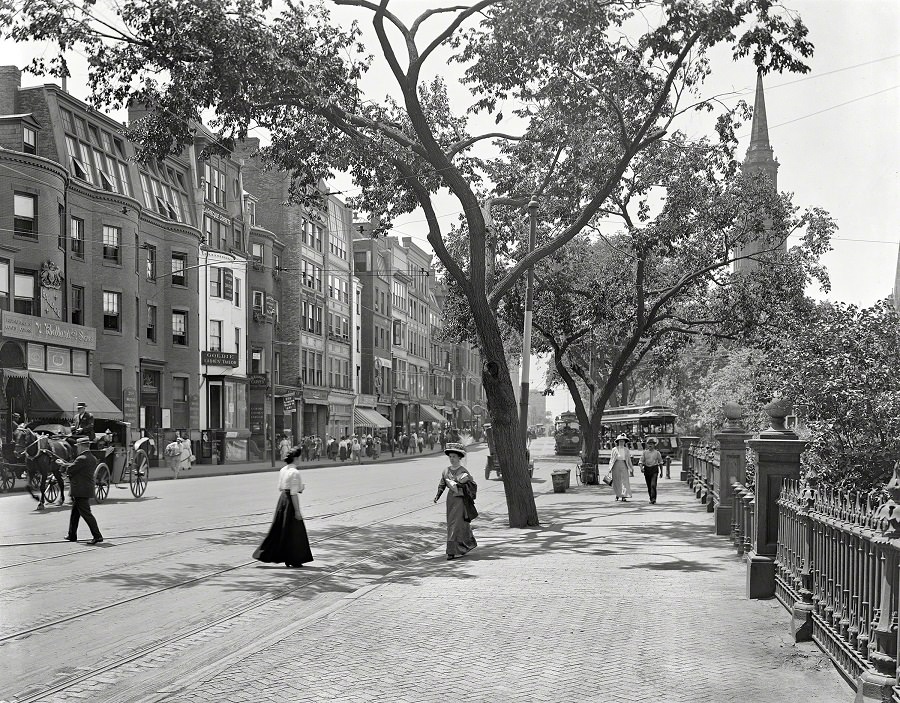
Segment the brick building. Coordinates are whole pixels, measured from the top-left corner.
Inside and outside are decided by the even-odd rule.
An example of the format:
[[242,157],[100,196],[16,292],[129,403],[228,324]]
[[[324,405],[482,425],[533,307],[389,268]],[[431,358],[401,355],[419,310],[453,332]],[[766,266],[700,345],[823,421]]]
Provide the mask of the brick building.
[[[147,428],[164,441],[180,428],[199,438],[199,352],[194,340],[199,328],[197,261],[201,234],[194,205],[193,166],[188,157],[172,157],[156,164],[136,164],[132,145],[121,136],[121,124],[91,109],[54,84],[22,88],[19,69],[0,66],[0,164],[0,212],[9,213],[0,267],[0,305],[3,309],[3,337],[0,364],[19,380],[6,386],[4,422],[8,430],[9,412],[28,409],[32,417],[71,414],[75,398],[86,400],[96,416],[125,419],[135,428]],[[30,318],[54,321],[54,325],[34,325]]]

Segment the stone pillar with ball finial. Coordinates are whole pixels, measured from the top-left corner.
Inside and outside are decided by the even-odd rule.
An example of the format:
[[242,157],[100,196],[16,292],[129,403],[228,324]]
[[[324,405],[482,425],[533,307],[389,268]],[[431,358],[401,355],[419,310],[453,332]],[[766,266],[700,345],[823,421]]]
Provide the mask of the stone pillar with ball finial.
[[785,479],[799,479],[801,474],[800,457],[808,444],[785,426],[785,420],[791,409],[791,403],[785,399],[776,398],[763,408],[769,418],[770,427],[760,433],[760,438],[747,440],[746,444],[757,453],[757,472],[753,502],[753,528],[750,537],[750,551],[745,554],[747,566],[746,591],[749,599],[773,598],[775,591],[775,559],[777,547],[779,518],[777,502],[780,496],[782,484]]
[[719,444],[719,467],[716,479],[719,492],[719,500],[715,507],[715,535],[730,535],[733,528],[733,498],[734,484],[744,482],[746,462],[746,440],[752,436],[744,427],[741,422],[744,415],[744,408],[736,402],[730,401],[724,404],[723,410],[726,419],[721,431],[714,436]]

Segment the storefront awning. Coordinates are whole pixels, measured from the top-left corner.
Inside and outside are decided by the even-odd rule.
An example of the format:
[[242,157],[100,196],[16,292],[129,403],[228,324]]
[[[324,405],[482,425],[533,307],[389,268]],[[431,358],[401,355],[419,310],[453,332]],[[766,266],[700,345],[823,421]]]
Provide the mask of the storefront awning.
[[391,426],[390,421],[374,410],[358,407],[354,409],[354,418],[355,426],[360,427],[365,427],[388,428]]
[[430,405],[423,403],[419,403],[420,413],[420,419],[427,421],[438,422],[440,423],[445,421],[446,419],[443,415]]
[[461,404],[457,407],[458,413],[458,419],[464,421],[470,421],[472,418],[472,413],[469,407],[465,405]]
[[37,418],[44,416],[74,416],[76,402],[85,402],[88,410],[95,418],[122,420],[123,414],[89,377],[36,372],[29,372],[31,395],[28,413],[30,417]]
[[26,393],[27,381],[29,374],[28,370],[19,369],[3,368],[3,387],[4,393],[8,396],[17,396],[24,397]]

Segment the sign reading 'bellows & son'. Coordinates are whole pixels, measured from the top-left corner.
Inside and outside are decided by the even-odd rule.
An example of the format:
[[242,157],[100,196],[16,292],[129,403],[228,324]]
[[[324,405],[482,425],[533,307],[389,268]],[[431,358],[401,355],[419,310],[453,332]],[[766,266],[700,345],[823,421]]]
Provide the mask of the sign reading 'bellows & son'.
[[93,328],[11,312],[2,311],[2,335],[9,338],[62,345],[69,347],[92,350],[96,350],[96,330]]

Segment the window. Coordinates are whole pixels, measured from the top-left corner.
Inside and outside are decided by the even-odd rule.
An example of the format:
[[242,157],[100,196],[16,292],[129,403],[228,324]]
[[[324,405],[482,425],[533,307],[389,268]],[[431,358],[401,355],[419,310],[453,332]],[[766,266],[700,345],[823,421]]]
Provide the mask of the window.
[[242,339],[241,328],[234,328],[235,340],[235,351],[239,361],[240,360],[241,346],[241,337]]
[[280,383],[280,366],[281,368],[280,353],[275,351],[274,356],[274,366],[273,371],[274,383]]
[[341,234],[337,232],[331,232],[329,237],[330,245],[329,249],[331,254],[335,256],[343,259],[347,258],[345,241]]
[[172,285],[186,286],[186,276],[185,271],[187,260],[187,255],[183,253],[172,252]]
[[324,366],[322,353],[318,352],[301,350],[301,376],[304,384],[322,386]]
[[104,330],[117,331],[121,331],[121,317],[120,313],[121,305],[121,294],[117,292],[103,291]]
[[225,185],[225,173],[219,164],[214,164],[206,163],[204,166],[204,182],[205,196],[207,200],[221,206],[225,206],[225,196],[226,192]]
[[262,313],[264,309],[264,301],[265,295],[263,291],[254,290],[252,293],[252,308],[256,311]]
[[17,269],[14,274],[14,312],[22,314],[39,316],[36,297],[37,288],[36,281],[36,276],[35,272],[21,271]]
[[190,423],[189,416],[189,391],[188,378],[182,377],[172,377],[172,422],[175,427],[188,427]]
[[9,309],[10,284],[10,263],[6,260],[0,260],[0,309],[7,310]]
[[66,141],[67,151],[73,176],[79,179],[91,182],[91,178],[89,168],[89,163],[84,162],[80,149],[79,143],[72,136],[66,136]]
[[260,374],[264,372],[263,361],[263,350],[259,348],[252,348],[251,351],[250,373],[256,374]]
[[146,336],[147,340],[154,343],[157,341],[157,305],[147,304],[147,313]]
[[233,300],[235,307],[241,308],[241,279],[235,278],[234,281],[233,296]]
[[250,200],[247,200],[246,205],[246,209],[250,226],[256,226],[256,203]]
[[84,258],[85,225],[83,220],[75,217],[71,217],[70,223],[71,252],[73,257],[80,258]]
[[112,226],[103,225],[103,260],[118,263],[120,262],[120,254],[121,228]]
[[17,235],[37,238],[37,197],[30,194],[16,192],[14,195],[14,231]]
[[212,297],[222,297],[222,277],[223,269],[216,267],[209,267],[209,295]]
[[72,324],[80,325],[84,325],[84,287],[78,286],[72,286],[72,292],[70,308],[70,319]]
[[146,245],[147,257],[147,279],[155,282],[157,274],[157,247],[150,245]]
[[210,337],[209,342],[209,351],[218,352],[222,352],[222,321],[218,320],[209,320],[209,333]]
[[272,300],[272,312],[273,322],[277,323],[280,318],[280,311],[279,302],[276,300]]
[[117,369],[103,368],[103,377],[104,393],[117,407],[122,408],[122,369]]
[[23,152],[31,154],[36,154],[36,139],[37,135],[35,130],[25,126],[23,132]]
[[277,253],[273,253],[273,270],[277,272],[280,271],[281,266],[280,265],[280,257]]
[[251,257],[254,262],[259,263],[263,263],[263,253],[264,255],[263,245],[260,243],[251,243]]
[[172,345],[187,346],[188,342],[187,312],[173,310],[172,315]]

